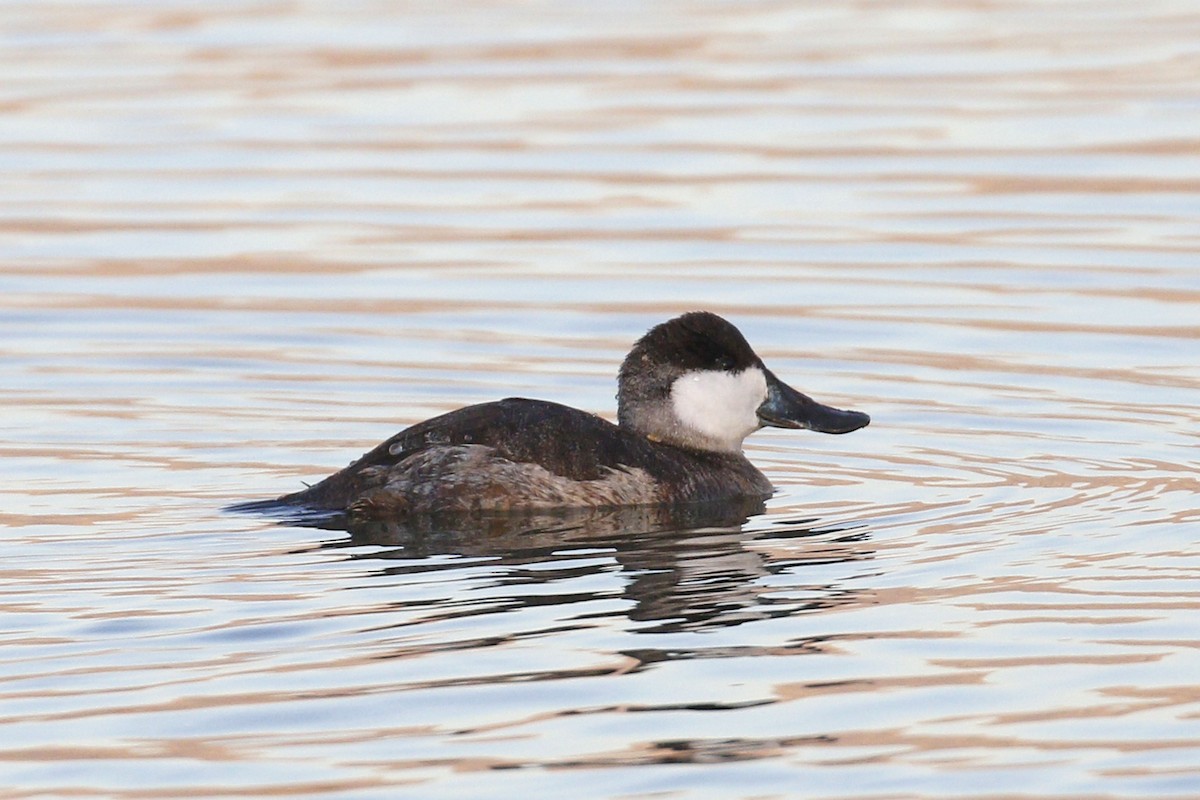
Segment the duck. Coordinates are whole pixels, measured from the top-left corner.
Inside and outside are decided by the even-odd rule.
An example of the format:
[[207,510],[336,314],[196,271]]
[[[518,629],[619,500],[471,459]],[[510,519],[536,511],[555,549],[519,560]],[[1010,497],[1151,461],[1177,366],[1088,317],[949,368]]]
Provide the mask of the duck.
[[770,481],[743,453],[744,439],[764,426],[844,435],[870,424],[866,413],[823,405],[780,380],[765,364],[734,325],[714,312],[692,311],[656,325],[636,341],[618,370],[617,423],[588,412],[551,401],[514,397],[469,406],[423,421],[399,432],[341,470],[304,489],[268,502],[287,507],[342,513],[358,519],[399,519],[420,515],[529,512],[553,509],[591,509],[765,500],[776,491]]

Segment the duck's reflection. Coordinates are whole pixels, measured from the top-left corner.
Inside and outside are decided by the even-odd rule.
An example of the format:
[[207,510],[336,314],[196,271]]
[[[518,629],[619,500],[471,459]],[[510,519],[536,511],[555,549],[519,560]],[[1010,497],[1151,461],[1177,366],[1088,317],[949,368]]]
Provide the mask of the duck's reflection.
[[[419,518],[401,522],[355,521],[342,517],[311,520],[304,524],[348,533],[348,537],[324,543],[322,548],[354,548],[351,558],[394,560],[396,565],[383,568],[389,574],[452,568],[443,561],[428,563],[437,556],[464,556],[506,569],[505,583],[518,584],[562,582],[593,573],[612,572],[614,560],[627,580],[622,593],[631,606],[625,613],[634,622],[659,624],[636,626],[643,633],[725,626],[853,602],[857,598],[835,582],[804,579],[804,567],[861,561],[873,556],[861,528],[821,526],[816,520],[789,521],[752,532],[742,529],[749,518],[764,512],[761,500],[679,508],[641,507],[466,518]],[[770,580],[769,576],[787,573],[790,579]],[[539,593],[540,602],[555,602],[551,597]]]

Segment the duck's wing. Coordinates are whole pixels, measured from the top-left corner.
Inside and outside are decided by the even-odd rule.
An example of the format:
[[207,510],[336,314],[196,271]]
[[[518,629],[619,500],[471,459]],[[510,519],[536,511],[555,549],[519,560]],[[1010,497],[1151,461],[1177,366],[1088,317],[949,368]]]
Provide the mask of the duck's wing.
[[574,480],[590,480],[601,476],[606,469],[643,461],[647,455],[646,441],[593,414],[553,402],[520,398],[508,399],[467,407],[417,424],[397,434],[355,463],[380,466],[397,463],[432,447],[478,445],[491,448],[496,456],[518,463],[536,464],[560,476]]
[[534,465],[569,481],[598,480],[618,469],[658,467],[661,460],[650,441],[626,431],[595,415],[557,403],[521,398],[508,399],[466,407],[429,419],[399,432],[340,471],[305,490],[279,498],[283,502],[322,508],[345,508],[352,500],[378,487],[399,466],[429,452],[472,445],[488,448],[492,456],[517,464]]

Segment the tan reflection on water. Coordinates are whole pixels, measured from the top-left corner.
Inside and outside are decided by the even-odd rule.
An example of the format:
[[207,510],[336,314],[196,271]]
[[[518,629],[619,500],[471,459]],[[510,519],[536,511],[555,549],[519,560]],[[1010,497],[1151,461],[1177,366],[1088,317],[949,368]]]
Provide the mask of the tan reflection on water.
[[[0,183],[0,516],[7,552],[0,574],[0,792],[2,796],[477,796],[482,778],[495,796],[787,796],[803,785],[808,796],[1200,796],[1196,637],[1200,298],[1200,111],[1196,103],[1200,14],[1188,3],[551,4],[222,3],[211,6],[8,4],[0,37],[0,135],[7,179]],[[781,489],[760,516],[683,521],[621,516],[488,532],[338,531],[221,514],[224,504],[281,493],[341,466],[402,426],[463,404],[514,394],[548,397],[612,416],[615,368],[634,337],[660,319],[699,306],[730,316],[776,372],[822,400],[870,411],[873,425],[846,438],[764,430],[748,450]]]

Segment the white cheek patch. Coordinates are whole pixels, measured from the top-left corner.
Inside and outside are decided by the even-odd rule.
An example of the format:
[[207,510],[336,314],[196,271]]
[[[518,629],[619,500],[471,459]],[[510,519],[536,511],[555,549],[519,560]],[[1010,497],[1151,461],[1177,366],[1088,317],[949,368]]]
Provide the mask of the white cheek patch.
[[721,371],[698,371],[687,373],[676,380],[671,389],[671,399],[675,416],[683,426],[709,439],[721,449],[739,451],[745,437],[762,427],[757,415],[757,410],[767,397],[767,384],[763,371],[755,366],[736,373]]

